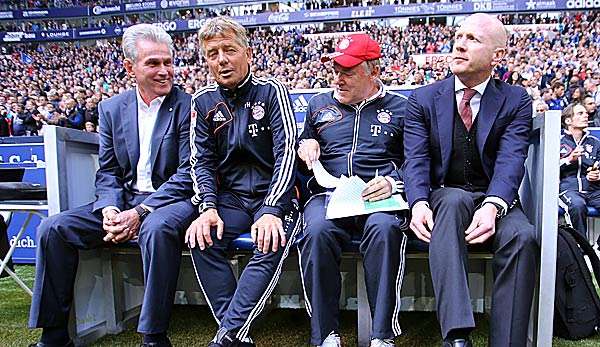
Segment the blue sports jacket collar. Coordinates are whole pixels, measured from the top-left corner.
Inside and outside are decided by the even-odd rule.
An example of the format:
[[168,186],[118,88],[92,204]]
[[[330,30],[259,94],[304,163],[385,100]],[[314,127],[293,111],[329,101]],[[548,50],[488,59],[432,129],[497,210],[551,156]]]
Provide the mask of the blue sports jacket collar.
[[219,84],[219,88],[223,96],[230,98],[235,97],[240,95],[244,95],[250,90],[252,85],[249,81],[251,80],[253,75],[250,71],[250,66],[248,69],[248,73],[239,85],[234,88],[230,89],[223,86]]

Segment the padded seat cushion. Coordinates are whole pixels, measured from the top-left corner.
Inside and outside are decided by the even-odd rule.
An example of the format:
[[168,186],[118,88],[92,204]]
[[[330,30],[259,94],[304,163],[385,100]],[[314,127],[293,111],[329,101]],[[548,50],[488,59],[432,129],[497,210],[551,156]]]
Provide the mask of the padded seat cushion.
[[0,200],[47,200],[47,195],[46,188],[38,184],[31,183],[25,182],[0,182]]

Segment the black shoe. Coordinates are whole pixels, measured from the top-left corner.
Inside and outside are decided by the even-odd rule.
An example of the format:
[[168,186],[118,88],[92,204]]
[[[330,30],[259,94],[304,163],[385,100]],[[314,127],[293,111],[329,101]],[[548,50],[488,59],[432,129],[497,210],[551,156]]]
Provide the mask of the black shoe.
[[222,328],[218,330],[218,331],[216,336],[214,340],[209,343],[208,347],[240,347],[240,341],[236,338],[235,333],[228,331]]
[[33,343],[28,346],[31,347],[74,347],[73,341],[71,339],[69,342],[63,345],[52,344],[48,344],[41,342]]
[[445,339],[443,342],[442,347],[473,347],[471,340],[467,338],[468,339]]
[[172,345],[169,339],[167,338],[166,342],[161,343],[151,342],[150,343],[146,342],[142,342],[140,345],[140,347],[172,347]]
[[238,347],[256,347],[255,343],[253,341],[250,337],[246,337],[243,341],[242,339],[238,344]]

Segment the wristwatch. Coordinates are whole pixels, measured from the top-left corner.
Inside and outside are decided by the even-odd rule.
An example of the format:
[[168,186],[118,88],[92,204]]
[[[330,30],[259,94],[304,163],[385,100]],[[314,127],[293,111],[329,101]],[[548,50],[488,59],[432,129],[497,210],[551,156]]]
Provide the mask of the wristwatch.
[[140,222],[144,220],[150,212],[149,210],[140,205],[138,205],[134,207],[134,209],[137,213],[139,217],[140,221]]
[[495,202],[491,201],[487,201],[484,203],[488,203],[494,205],[497,209],[497,211],[496,218],[499,219],[505,216],[507,213],[503,206]]
[[204,202],[199,205],[199,210],[200,214],[204,213],[205,212],[209,209],[211,209],[216,208],[216,204],[212,202]]

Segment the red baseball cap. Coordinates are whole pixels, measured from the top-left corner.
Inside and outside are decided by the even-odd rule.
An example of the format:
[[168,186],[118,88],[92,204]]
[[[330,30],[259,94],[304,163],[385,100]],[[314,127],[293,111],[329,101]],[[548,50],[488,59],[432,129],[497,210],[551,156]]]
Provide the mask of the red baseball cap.
[[333,53],[325,54],[321,56],[321,62],[326,62],[332,60],[345,68],[352,68],[365,61],[377,59],[381,57],[381,50],[380,45],[366,34],[352,34],[340,40]]

